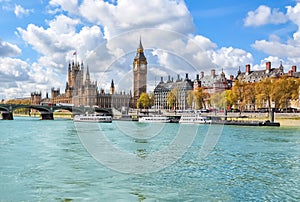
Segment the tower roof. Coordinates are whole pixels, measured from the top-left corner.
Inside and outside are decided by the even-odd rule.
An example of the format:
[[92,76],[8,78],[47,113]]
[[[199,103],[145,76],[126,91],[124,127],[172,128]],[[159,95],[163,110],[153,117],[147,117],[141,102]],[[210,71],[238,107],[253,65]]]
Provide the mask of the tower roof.
[[141,40],[141,36],[140,38],[139,45],[137,49],[135,60],[146,60],[146,58],[144,54],[144,50],[143,47]]
[[143,48],[141,40],[141,36],[140,35],[140,40],[138,49],[143,50]]

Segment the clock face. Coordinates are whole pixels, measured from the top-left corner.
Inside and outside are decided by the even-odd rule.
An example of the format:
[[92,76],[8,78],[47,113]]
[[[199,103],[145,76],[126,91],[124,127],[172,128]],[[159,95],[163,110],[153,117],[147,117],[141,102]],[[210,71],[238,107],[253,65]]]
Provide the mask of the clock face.
[[146,67],[146,65],[145,64],[141,64],[141,68],[143,71]]
[[136,71],[138,68],[138,64],[134,64],[134,70]]

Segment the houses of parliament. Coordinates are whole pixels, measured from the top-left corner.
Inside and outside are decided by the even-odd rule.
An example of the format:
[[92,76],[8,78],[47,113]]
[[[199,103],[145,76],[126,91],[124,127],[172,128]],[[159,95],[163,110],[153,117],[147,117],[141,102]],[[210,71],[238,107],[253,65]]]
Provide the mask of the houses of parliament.
[[92,81],[90,77],[89,66],[86,66],[86,71],[83,62],[80,64],[75,62],[69,63],[68,67],[68,71],[67,80],[64,93],[60,93],[60,89],[51,88],[51,97],[49,97],[47,92],[46,98],[42,99],[41,94],[37,92],[31,93],[31,104],[35,104],[38,105],[42,103],[61,104],[65,104],[75,106],[96,106],[102,108],[113,108],[121,110],[124,107],[135,107],[138,99],[141,93],[146,92],[147,66],[147,60],[144,54],[144,50],[140,39],[139,45],[137,49],[136,55],[133,62],[133,94],[129,90],[129,93],[121,92],[117,93],[115,90],[114,81],[111,81],[110,90],[108,94],[102,89],[98,89],[97,81]]

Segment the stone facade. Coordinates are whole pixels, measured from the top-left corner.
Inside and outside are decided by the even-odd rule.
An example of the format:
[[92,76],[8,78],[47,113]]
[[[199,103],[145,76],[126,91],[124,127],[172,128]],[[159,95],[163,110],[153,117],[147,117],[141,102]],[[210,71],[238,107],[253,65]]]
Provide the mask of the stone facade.
[[175,88],[178,88],[178,99],[177,97],[178,102],[176,108],[176,109],[180,110],[184,110],[188,109],[187,101],[187,97],[188,91],[193,90],[197,90],[198,87],[202,87],[210,94],[218,93],[231,88],[231,81],[226,78],[223,72],[219,75],[216,74],[214,68],[209,75],[205,76],[203,71],[201,72],[201,76],[197,75],[195,80],[193,81],[189,78],[187,73],[185,79],[182,79],[178,74],[176,81],[168,77],[168,81],[164,82],[162,76],[160,83],[156,86],[154,90],[155,100],[155,109],[169,109],[167,99],[169,92]]
[[282,65],[282,64],[277,68],[272,68],[271,66],[271,62],[266,62],[266,66],[265,70],[261,70],[251,71],[251,67],[249,63],[248,65],[247,63],[245,72],[241,72],[240,69],[238,70],[236,79],[242,81],[249,83],[252,83],[261,81],[262,79],[270,77],[277,78],[282,77],[280,76],[284,75],[284,68]]
[[133,62],[133,107],[136,108],[137,101],[142,93],[146,93],[147,89],[147,60],[144,54],[144,50],[140,39],[139,47],[137,49],[136,55]]
[[91,82],[89,67],[87,67],[86,73],[84,77],[84,66],[82,62],[81,64],[77,63],[73,63],[68,65],[68,76],[64,93],[60,93],[60,89],[51,88],[51,98],[41,99],[41,93],[31,93],[31,103],[37,105],[41,104],[42,102],[46,102],[56,104],[67,104],[77,106],[91,106],[89,107],[97,106],[103,108],[111,108],[113,107],[121,110],[123,107],[128,108],[131,100],[131,95],[124,92],[116,93],[113,80],[111,83],[110,93],[105,93],[102,88],[99,92],[96,80]]
[[156,109],[169,109],[167,101],[168,93],[177,87],[178,91],[176,109],[184,110],[187,109],[187,101],[186,99],[188,91],[193,89],[193,82],[188,78],[188,74],[187,73],[185,79],[180,78],[179,74],[176,81],[173,80],[173,77],[171,80],[170,75],[165,83],[162,76],[161,79],[160,83],[156,86],[154,90],[154,94],[155,98],[154,105]]

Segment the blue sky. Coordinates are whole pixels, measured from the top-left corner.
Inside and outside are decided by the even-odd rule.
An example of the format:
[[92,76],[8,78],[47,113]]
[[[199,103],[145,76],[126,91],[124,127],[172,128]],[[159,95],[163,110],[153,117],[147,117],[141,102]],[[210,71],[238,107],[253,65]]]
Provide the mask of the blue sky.
[[129,92],[132,84],[132,63],[135,52],[141,36],[148,63],[148,79],[149,91],[153,88],[161,76],[166,77],[170,74],[173,78],[179,73],[182,77],[188,71],[192,79],[202,71],[208,74],[213,67],[218,72],[225,71],[227,78],[231,74],[235,75],[239,65],[243,71],[246,64],[251,64],[251,69],[263,69],[266,61],[271,61],[273,67],[278,67],[282,61],[286,72],[290,69],[292,65],[300,66],[300,1],[292,0],[283,0],[279,1],[269,0],[262,1],[250,0],[246,1],[230,0],[211,1],[207,0],[123,0],[119,1],[113,0],[106,1],[94,0],[50,0],[26,1],[0,0],[0,10],[1,14],[0,23],[0,99],[29,96],[31,91],[42,91],[44,95],[53,87],[59,88],[63,91],[66,80],[67,66],[70,61],[75,60],[73,53],[77,51],[77,60],[89,66],[92,78],[98,82],[100,88],[108,90],[112,78],[116,82],[117,91]]

